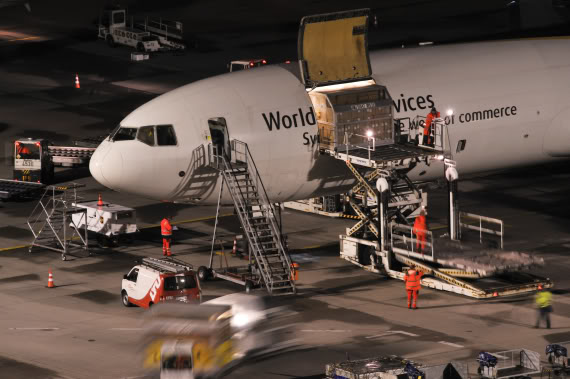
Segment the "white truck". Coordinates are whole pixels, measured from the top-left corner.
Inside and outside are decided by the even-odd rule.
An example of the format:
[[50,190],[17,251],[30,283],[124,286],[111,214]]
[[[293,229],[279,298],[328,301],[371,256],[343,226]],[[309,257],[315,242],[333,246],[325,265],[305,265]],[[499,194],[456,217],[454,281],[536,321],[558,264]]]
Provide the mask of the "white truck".
[[131,17],[130,27],[127,24],[127,15],[125,9],[113,9],[104,11],[101,16],[98,29],[98,37],[103,39],[107,42],[109,46],[114,47],[118,44],[133,47],[140,52],[154,52],[165,49],[178,50],[182,50],[186,47],[183,41],[182,23],[174,21],[170,21],[159,18],[147,18],[143,21],[136,21]]

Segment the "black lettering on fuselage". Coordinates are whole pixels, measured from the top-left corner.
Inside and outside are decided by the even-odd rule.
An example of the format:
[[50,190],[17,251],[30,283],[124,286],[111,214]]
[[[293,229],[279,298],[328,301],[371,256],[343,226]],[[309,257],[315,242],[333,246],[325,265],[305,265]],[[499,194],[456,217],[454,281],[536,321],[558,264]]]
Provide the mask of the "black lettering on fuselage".
[[282,125],[285,129],[289,129],[293,127],[297,128],[299,124],[297,117],[300,119],[301,126],[312,125],[316,125],[316,120],[314,112],[312,107],[309,107],[309,111],[304,114],[301,108],[298,109],[299,113],[294,113],[290,115],[285,114],[281,115],[280,111],[266,113],[262,113],[263,118],[267,126],[269,131],[276,130],[280,130]]

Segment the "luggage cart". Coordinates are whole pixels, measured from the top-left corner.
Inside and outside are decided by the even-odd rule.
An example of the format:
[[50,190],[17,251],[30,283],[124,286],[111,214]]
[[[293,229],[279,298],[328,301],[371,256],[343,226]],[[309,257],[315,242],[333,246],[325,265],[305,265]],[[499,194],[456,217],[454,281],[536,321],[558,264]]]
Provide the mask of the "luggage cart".
[[362,379],[372,378],[377,379],[392,379],[403,378],[405,374],[410,379],[426,378],[422,371],[423,365],[394,355],[364,359],[358,360],[348,360],[340,363],[326,364],[326,378],[329,379],[335,378]]
[[547,345],[545,351],[550,367],[543,370],[544,373],[548,373],[548,378],[554,377],[555,378],[565,378],[570,371],[568,364],[568,347],[570,347],[570,341],[565,342],[560,342]]
[[101,247],[106,247],[118,244],[122,239],[129,243],[132,239],[132,234],[138,231],[136,223],[136,213],[135,209],[115,204],[103,202],[101,206],[97,201],[89,201],[85,202],[78,202],[73,206],[86,209],[87,214],[87,218],[80,219],[79,216],[74,216],[73,222],[81,229],[85,224],[89,233],[96,234],[97,243]]
[[541,366],[539,353],[525,349],[516,349],[512,350],[504,351],[493,353],[481,352],[477,359],[479,366],[477,371],[481,378],[494,379],[519,378],[527,378],[531,375],[541,373]]

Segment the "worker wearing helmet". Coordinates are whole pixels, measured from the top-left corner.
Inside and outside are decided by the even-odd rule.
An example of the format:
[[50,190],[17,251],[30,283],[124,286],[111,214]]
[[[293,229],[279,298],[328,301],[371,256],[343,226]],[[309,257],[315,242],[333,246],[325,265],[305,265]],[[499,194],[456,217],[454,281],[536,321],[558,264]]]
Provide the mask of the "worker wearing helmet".
[[163,255],[166,256],[171,256],[171,249],[170,249],[172,234],[172,227],[170,221],[171,216],[166,216],[161,222],[161,233],[163,241]]
[[[420,288],[421,288],[421,277],[423,276],[423,272],[417,270],[411,267],[404,276],[404,281],[406,285],[407,297],[407,304],[409,309],[417,309],[417,300]],[[412,297],[413,299],[413,303],[411,303]]]
[[413,228],[413,231],[416,236],[416,249],[418,252],[423,254],[425,249],[427,229],[426,214],[425,210],[422,208],[419,215],[416,217]]
[[434,119],[436,118],[440,118],[440,114],[435,107],[434,105],[431,109],[430,113],[427,115],[425,123],[423,139],[423,145],[430,146],[434,147],[434,142],[431,137],[432,131],[432,124]]
[[25,145],[27,144],[19,144],[17,147],[17,158],[19,159],[23,159],[28,158],[31,156],[31,152],[30,149]]
[[552,312],[552,308],[551,304],[552,300],[552,295],[550,291],[546,290],[540,285],[538,288],[538,292],[535,296],[535,301],[538,311],[538,316],[535,328],[539,328],[541,319],[544,319],[546,323],[546,326],[549,330],[551,328],[550,317],[550,313]]

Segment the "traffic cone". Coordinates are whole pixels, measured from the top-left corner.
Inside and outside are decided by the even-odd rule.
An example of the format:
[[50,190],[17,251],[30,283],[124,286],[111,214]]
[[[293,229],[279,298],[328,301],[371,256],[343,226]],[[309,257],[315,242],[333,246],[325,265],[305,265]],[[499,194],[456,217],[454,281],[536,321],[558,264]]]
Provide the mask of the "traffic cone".
[[100,193],[98,196],[98,200],[97,205],[98,207],[102,207],[104,204],[102,200],[102,197]]
[[52,271],[50,268],[48,276],[48,283],[47,288],[54,288],[55,286],[54,284]]
[[79,89],[80,88],[80,84],[78,74],[76,74],[75,83],[75,88]]

